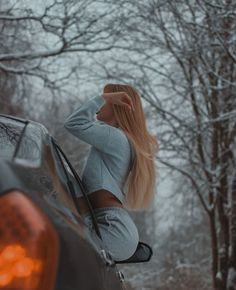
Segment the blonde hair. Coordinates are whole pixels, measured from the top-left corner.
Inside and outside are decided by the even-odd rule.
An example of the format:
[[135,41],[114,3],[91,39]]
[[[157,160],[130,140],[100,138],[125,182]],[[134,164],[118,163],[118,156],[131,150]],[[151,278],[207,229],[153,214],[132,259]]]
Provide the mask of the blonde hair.
[[156,187],[156,179],[157,173],[154,160],[155,160],[155,154],[159,148],[159,144],[156,137],[148,132],[144,112],[142,106],[141,99],[138,93],[131,85],[125,84],[107,84],[104,88],[104,93],[125,91],[131,98],[133,102],[135,110],[130,112],[126,107],[114,104],[112,104],[116,121],[119,127],[122,129],[133,146],[135,154],[134,162],[125,183],[128,189],[126,195],[125,206],[131,209],[144,209],[148,207],[153,200]]

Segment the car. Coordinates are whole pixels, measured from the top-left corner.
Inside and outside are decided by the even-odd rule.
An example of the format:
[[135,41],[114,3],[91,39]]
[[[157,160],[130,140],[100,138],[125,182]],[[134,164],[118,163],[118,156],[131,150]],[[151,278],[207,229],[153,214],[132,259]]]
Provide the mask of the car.
[[78,191],[82,192],[87,202],[97,235],[100,236],[99,228],[90,202],[79,176],[61,147],[55,139],[43,125],[37,122],[9,115],[0,114],[0,289],[35,290],[72,290],[76,289],[91,290],[119,290],[125,288],[125,281],[123,273],[118,269],[117,264],[126,263],[136,263],[149,261],[152,255],[152,248],[144,242],[140,242],[133,256],[124,261],[114,261],[109,253],[104,248],[102,242],[98,243],[93,240],[88,229],[81,216],[77,196]]

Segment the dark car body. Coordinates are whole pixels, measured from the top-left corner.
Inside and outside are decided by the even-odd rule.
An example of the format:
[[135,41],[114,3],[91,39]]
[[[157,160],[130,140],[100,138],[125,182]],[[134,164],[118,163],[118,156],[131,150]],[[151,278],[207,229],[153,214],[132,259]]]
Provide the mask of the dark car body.
[[[32,203],[32,207],[35,205],[40,214],[44,215],[55,232],[58,242],[58,257],[55,263],[51,263],[48,269],[55,273],[55,278],[52,285],[41,287],[40,290],[73,290],[77,289],[88,290],[114,290],[123,289],[121,275],[116,266],[116,264],[104,250],[101,245],[95,245],[91,239],[89,232],[80,215],[80,210],[76,201],[76,191],[81,190],[82,184],[68,160],[60,147],[44,126],[38,123],[2,114],[0,117],[0,206],[0,219],[0,247],[3,240],[8,241],[5,237],[6,224],[3,225],[4,220],[9,215],[9,227],[14,227],[14,223],[18,222],[16,218],[12,219],[17,210],[12,209],[7,213],[3,199],[16,191],[19,196],[23,196]],[[49,254],[56,250],[52,242],[48,242],[45,249]],[[27,215],[27,208],[20,211],[19,221],[24,219],[24,215]],[[0,289],[14,289],[9,281],[9,285]],[[21,242],[18,232],[15,237],[20,244]],[[21,243],[26,243],[29,236],[25,235],[24,241]],[[37,284],[32,290],[39,290]],[[18,290],[22,290],[29,289],[19,287]],[[33,237],[29,244],[32,246]]]

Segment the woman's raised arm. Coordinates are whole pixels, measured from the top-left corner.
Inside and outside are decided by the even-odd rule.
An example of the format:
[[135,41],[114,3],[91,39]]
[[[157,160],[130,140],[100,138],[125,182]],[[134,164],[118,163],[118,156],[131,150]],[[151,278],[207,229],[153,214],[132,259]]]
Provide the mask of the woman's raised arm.
[[67,117],[64,123],[64,127],[72,134],[81,140],[91,145],[104,152],[114,154],[114,151],[121,141],[121,132],[119,132],[119,129],[113,127],[102,121],[97,120],[93,119],[95,114],[104,103],[105,105],[105,99],[99,95],[89,100],[78,106],[72,114]]

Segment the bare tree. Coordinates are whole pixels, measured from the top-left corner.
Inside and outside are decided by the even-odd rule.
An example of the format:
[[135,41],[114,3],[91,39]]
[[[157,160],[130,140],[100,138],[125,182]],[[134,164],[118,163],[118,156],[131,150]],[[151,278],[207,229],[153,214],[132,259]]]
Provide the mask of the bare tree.
[[[82,169],[78,164],[82,160],[73,154],[78,143],[74,142],[69,138],[64,138],[65,132],[63,128],[63,121],[66,115],[70,113],[74,106],[78,106],[89,93],[91,94],[92,84],[86,92],[84,88],[90,79],[90,71],[93,64],[93,55],[95,59],[97,53],[105,53],[112,49],[118,39],[119,31],[119,18],[114,17],[119,11],[119,5],[110,5],[104,1],[95,2],[91,0],[47,0],[42,2],[21,0],[12,0],[0,6],[1,47],[0,52],[1,96],[1,112],[24,116],[43,123],[58,140],[62,142],[69,153],[76,162],[77,168]],[[85,152],[81,150],[80,158]]]
[[90,63],[90,55],[99,52],[105,52],[110,50],[115,45],[119,31],[119,27],[113,19],[118,10],[114,7],[107,5],[105,6],[103,2],[97,3],[93,1],[82,0],[78,1],[72,0],[48,0],[41,3],[37,1],[28,2],[23,0],[18,1],[12,0],[2,7],[0,11],[0,25],[2,28],[2,33],[1,38],[4,39],[5,43],[0,52],[0,69],[3,74],[8,74],[17,79],[16,85],[20,87],[18,94],[24,90],[23,95],[28,94],[27,101],[21,104],[26,106],[28,112],[34,111],[34,115],[38,116],[34,109],[36,95],[41,95],[42,104],[39,111],[44,111],[45,103],[55,106],[55,99],[76,98],[76,90],[78,93],[78,85],[80,80],[83,80],[85,70],[89,71]]
[[[20,115],[22,112],[22,108],[19,106],[17,106],[17,102],[20,98],[17,95],[17,80],[18,82],[17,76],[8,71],[0,69],[0,109],[1,113],[7,113],[15,115]],[[12,33],[13,29],[15,32],[19,29],[10,23],[6,23],[0,22],[0,32],[1,30],[0,39],[0,49],[1,53],[6,54],[9,52],[10,48],[20,46],[20,44],[14,39],[9,39],[7,35]],[[0,3],[0,11],[6,9],[6,5],[4,3]],[[6,65],[12,65],[9,60]]]
[[[112,0],[106,0],[96,3],[94,1],[54,0],[39,5],[38,9],[29,8],[22,0],[0,9],[1,36],[6,44],[14,42],[18,45],[7,45],[7,49],[1,49],[0,60],[1,75],[11,76],[13,85],[8,87],[9,95],[14,95],[16,86],[24,87],[27,95],[26,109],[35,108],[35,102],[29,98],[29,94],[35,95],[35,87],[43,88],[43,98],[33,115],[39,118],[43,115],[46,124],[55,116],[63,116],[61,108],[71,96],[76,101],[81,80],[87,80],[88,75],[96,82],[103,68],[103,80],[129,81],[140,90],[144,103],[148,104],[147,116],[153,119],[151,124],[155,126],[161,147],[157,162],[181,174],[189,186],[183,193],[194,191],[208,219],[211,239],[212,279],[214,289],[231,290],[235,289],[236,271],[236,176],[235,163],[236,159],[235,144],[236,127],[235,68],[235,12],[236,4],[231,0],[215,0],[211,1],[193,0],[166,1],[158,0],[122,0],[117,3]],[[50,109],[44,112],[47,104]]]
[[158,156],[158,161],[171,169],[180,173],[190,184],[190,189],[195,191],[204,210],[208,217],[211,241],[212,271],[213,289],[236,289],[236,253],[235,248],[236,242],[235,201],[236,197],[235,182],[236,171],[235,166],[235,139],[236,133],[235,58],[236,54],[235,50],[236,6],[235,2],[229,0],[201,1],[182,0],[178,1],[132,1],[122,1],[125,8],[122,15],[123,19],[122,40],[119,47],[123,52],[123,58],[114,56],[114,70],[107,71],[105,66],[100,63],[108,77],[124,81],[128,79],[140,89],[143,98],[157,115],[157,123],[160,129],[157,129],[162,154]]

